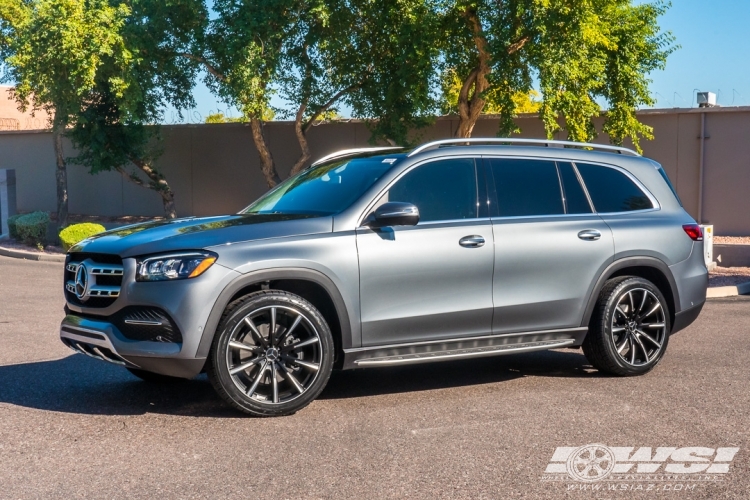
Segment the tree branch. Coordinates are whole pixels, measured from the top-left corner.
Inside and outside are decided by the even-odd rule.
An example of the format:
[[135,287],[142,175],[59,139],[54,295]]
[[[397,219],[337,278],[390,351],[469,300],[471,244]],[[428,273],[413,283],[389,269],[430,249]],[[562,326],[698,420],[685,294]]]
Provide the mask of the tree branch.
[[198,62],[204,65],[208,72],[216,78],[221,81],[225,80],[225,76],[219,72],[216,68],[203,57],[187,53],[177,53],[177,57],[178,56],[184,57]]
[[510,45],[506,51],[509,56],[516,52],[520,50],[530,40],[531,36],[525,36]]
[[304,132],[306,133],[312,125],[317,118],[322,114],[326,112],[331,106],[345,94],[354,90],[359,87],[360,83],[358,83],[341,90],[333,96],[323,105],[317,109],[316,113],[311,116],[305,123],[303,127]]

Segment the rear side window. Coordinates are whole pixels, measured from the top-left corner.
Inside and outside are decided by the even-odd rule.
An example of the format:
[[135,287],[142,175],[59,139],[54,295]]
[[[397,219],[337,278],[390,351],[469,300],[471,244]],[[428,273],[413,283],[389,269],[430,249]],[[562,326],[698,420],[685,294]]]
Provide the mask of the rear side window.
[[682,203],[680,198],[677,192],[669,178],[662,167],[658,167],[657,170],[661,176],[665,181],[674,195],[680,205],[682,207]]
[[603,166],[581,163],[575,163],[578,169],[590,196],[596,211],[602,213],[624,212],[631,211],[649,209],[653,208],[653,204],[645,193],[627,176],[615,169]]
[[587,214],[592,212],[589,202],[582,187],[571,163],[563,162],[558,162],[557,165],[560,173],[560,177],[563,185],[563,192],[566,209],[566,213],[571,214]]
[[417,206],[420,214],[420,222],[440,221],[476,218],[479,210],[478,199],[476,168],[474,159],[448,159],[431,162],[415,168],[402,177],[387,193],[387,198],[380,201],[399,201],[412,203]]
[[561,189],[557,169],[553,161],[528,160],[524,159],[504,159],[488,158],[487,161],[495,182],[497,197],[498,216],[505,217],[559,215],[565,213],[563,203]]

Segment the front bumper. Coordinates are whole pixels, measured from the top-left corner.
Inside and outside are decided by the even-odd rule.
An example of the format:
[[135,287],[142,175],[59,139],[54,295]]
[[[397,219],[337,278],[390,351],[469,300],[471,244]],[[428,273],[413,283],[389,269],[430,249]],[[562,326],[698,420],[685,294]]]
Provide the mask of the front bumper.
[[143,341],[132,341],[127,339],[109,322],[68,314],[63,320],[60,327],[60,337],[62,342],[73,350],[91,357],[126,367],[140,369],[174,377],[191,378],[201,372],[205,364],[206,358],[192,358],[178,357],[183,344]]
[[[102,308],[84,307],[71,303],[67,304],[67,314],[60,325],[60,335],[62,342],[74,350],[99,359],[124,366],[182,378],[190,378],[201,372],[205,363],[205,357],[196,356],[214,302],[226,285],[239,274],[216,263],[198,278],[171,282],[135,282],[135,259],[123,259],[124,275],[120,295],[110,306]],[[182,342],[147,341],[130,339],[118,329],[116,319],[125,309],[133,306],[158,308],[164,311],[173,321],[180,333]]]

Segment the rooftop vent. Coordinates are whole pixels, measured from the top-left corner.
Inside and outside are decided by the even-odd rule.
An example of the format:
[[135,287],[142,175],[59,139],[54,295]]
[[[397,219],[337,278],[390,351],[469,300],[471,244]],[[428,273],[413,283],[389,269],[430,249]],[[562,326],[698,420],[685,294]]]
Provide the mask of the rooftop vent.
[[709,107],[716,107],[717,105],[716,98],[716,94],[712,92],[697,92],[697,100],[698,106],[702,108]]

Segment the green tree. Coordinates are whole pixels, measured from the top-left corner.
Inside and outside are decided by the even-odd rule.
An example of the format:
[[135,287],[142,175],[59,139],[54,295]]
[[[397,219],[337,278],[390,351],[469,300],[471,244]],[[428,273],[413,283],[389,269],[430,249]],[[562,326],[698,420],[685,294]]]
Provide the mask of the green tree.
[[79,110],[69,135],[79,154],[72,160],[87,167],[92,174],[113,169],[138,185],[155,191],[161,197],[166,218],[176,217],[174,194],[163,173],[157,168],[156,161],[162,152],[160,128],[157,123],[161,119],[164,105],[169,104],[180,110],[194,105],[192,90],[200,63],[180,55],[195,44],[195,36],[202,31],[207,15],[201,0],[130,0],[130,9],[121,27],[123,44],[129,54],[128,58],[105,57],[98,71],[94,87],[81,97]]
[[635,6],[631,0],[509,0],[498,2],[486,0],[458,0],[443,7],[443,75],[459,74],[462,84],[456,103],[459,119],[456,137],[469,137],[478,118],[490,97],[501,112],[500,136],[515,132],[513,120],[515,112],[514,96],[531,91],[534,75],[538,79],[542,95],[541,114],[549,137],[560,130],[559,119],[564,119],[564,128],[571,140],[589,141],[597,134],[591,119],[601,114],[597,99],[607,101],[610,111],[606,116],[605,130],[616,144],[630,137],[638,148],[640,136],[651,137],[651,130],[637,121],[635,111],[640,106],[653,104],[648,88],[648,74],[655,69],[664,68],[667,56],[675,49],[672,34],[660,32],[657,21],[669,5],[660,1]]
[[[348,104],[356,117],[367,119],[375,139],[404,142],[409,128],[430,123],[436,102],[431,87],[435,80],[432,66],[437,52],[434,40],[437,30],[425,30],[425,22],[436,19],[434,12],[429,13],[423,0],[278,0],[260,2],[253,0],[218,0],[212,5],[215,13],[202,46],[184,57],[202,62],[207,69],[209,86],[229,104],[237,107],[250,125],[254,142],[261,160],[261,169],[269,186],[276,186],[280,178],[263,129],[272,95],[277,94],[289,103],[289,110],[276,110],[280,116],[293,118],[301,155],[290,170],[292,175],[301,170],[310,158],[306,134],[315,122],[336,113],[339,105]],[[423,35],[432,33],[433,41]]]
[[283,47],[294,25],[305,12],[304,3],[294,0],[269,0],[261,2],[253,0],[216,0],[213,4],[214,15],[202,40],[192,51],[183,53],[185,58],[202,63],[207,71],[206,83],[221,99],[239,109],[244,120],[249,123],[255,145],[259,153],[262,172],[269,187],[275,186],[280,180],[268,143],[263,132],[264,116],[268,116],[274,83],[279,74]]
[[[342,9],[338,11],[343,18],[339,23],[339,29],[351,34],[346,38],[348,46],[342,51],[362,65],[368,65],[372,74],[365,85],[358,88],[346,99],[355,117],[367,120],[372,132],[371,142],[385,140],[392,144],[409,145],[409,132],[434,123],[434,116],[439,107],[439,97],[436,92],[438,84],[436,64],[440,56],[439,50],[441,38],[438,3],[434,0],[352,0],[347,2],[349,10]],[[345,26],[351,26],[347,32]]]
[[[125,4],[111,4],[106,0],[37,0],[33,1],[15,0],[1,0],[0,5],[0,27],[3,42],[0,49],[7,68],[4,80],[15,84],[14,95],[21,110],[44,110],[50,115],[56,161],[57,205],[57,224],[62,228],[67,224],[68,210],[67,174],[63,143],[63,137],[67,128],[74,124],[80,108],[81,98],[95,87],[98,70],[105,59],[124,61],[131,57],[124,45],[120,31],[130,10]],[[121,78],[113,76],[110,85],[120,92],[125,84]]]

